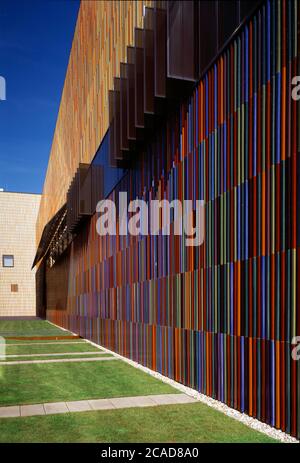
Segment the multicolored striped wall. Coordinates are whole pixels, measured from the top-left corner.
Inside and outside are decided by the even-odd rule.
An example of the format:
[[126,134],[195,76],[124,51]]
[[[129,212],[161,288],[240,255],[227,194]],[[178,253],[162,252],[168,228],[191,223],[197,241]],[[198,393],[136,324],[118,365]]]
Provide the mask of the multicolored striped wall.
[[[128,191],[129,198],[204,199],[206,212],[205,243],[199,247],[186,247],[181,236],[99,237],[96,232],[96,214],[74,241],[69,254],[51,269],[47,269],[48,297],[48,319],[237,409],[300,438],[300,363],[293,360],[291,354],[293,337],[300,334],[300,179],[299,104],[291,99],[291,78],[300,73],[299,50],[300,6],[298,1],[268,1],[242,30],[196,87],[188,100],[174,111],[111,195],[113,200],[119,191]],[[65,275],[60,281],[67,289],[65,307],[51,294],[51,282],[57,273]]]

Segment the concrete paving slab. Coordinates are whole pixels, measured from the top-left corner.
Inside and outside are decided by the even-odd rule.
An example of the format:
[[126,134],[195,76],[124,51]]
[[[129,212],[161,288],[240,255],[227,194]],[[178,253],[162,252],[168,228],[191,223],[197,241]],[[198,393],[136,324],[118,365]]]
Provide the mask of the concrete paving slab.
[[158,405],[177,404],[178,404],[178,399],[176,400],[174,396],[178,394],[161,394],[159,395],[151,395],[151,399]]
[[0,418],[19,417],[20,415],[20,406],[9,406],[5,407],[0,407]]
[[151,396],[136,396],[138,397],[133,397],[132,399],[136,407],[142,407],[157,406],[157,404],[152,400]]
[[80,401],[74,401],[66,402],[67,407],[70,412],[74,412],[87,411],[92,410],[92,408],[88,400],[84,400]]
[[45,411],[46,415],[52,414],[65,413],[69,412],[68,408],[65,402],[59,402],[55,403],[45,403],[44,406]]
[[90,405],[93,410],[100,410],[111,409],[115,408],[110,399],[96,399],[92,400],[89,400]]
[[194,398],[185,394],[174,394],[174,397],[177,403],[183,404],[188,403],[193,403],[198,402],[197,399]]
[[123,397],[121,398],[111,398],[110,400],[115,408],[132,408],[136,406],[134,402],[133,398],[129,397]]
[[20,412],[21,416],[30,416],[41,415],[45,415],[45,410],[43,404],[36,404],[32,405],[24,405],[20,406]]
[[192,402],[197,402],[197,400],[184,394],[162,394],[158,395],[140,396],[102,399],[97,399],[63,402],[38,404],[4,407],[0,407],[0,418],[11,417],[43,415],[62,413],[89,411],[95,410],[118,409],[166,405],[173,404],[184,404]]

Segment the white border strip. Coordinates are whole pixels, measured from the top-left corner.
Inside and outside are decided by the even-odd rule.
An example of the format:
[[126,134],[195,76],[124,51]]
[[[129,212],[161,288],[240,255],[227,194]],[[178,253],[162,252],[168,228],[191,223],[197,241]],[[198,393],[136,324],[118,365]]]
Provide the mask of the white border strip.
[[[184,393],[194,398],[208,406],[242,423],[247,426],[272,438],[280,441],[284,443],[300,443],[297,439],[282,431],[274,428],[269,425],[236,410],[217,400],[203,394],[195,390],[173,380],[136,362],[125,357],[91,341],[84,338],[86,342],[87,342],[94,346],[102,349],[106,352],[122,360],[132,366],[170,385]],[[49,321],[52,324],[57,327],[76,335],[76,334],[57,325]]]
[[71,332],[71,331],[59,326],[60,325],[57,325],[50,321],[45,319],[44,321],[45,321],[50,324],[62,330],[62,331],[69,332],[74,335],[77,336],[78,336],[78,334]]

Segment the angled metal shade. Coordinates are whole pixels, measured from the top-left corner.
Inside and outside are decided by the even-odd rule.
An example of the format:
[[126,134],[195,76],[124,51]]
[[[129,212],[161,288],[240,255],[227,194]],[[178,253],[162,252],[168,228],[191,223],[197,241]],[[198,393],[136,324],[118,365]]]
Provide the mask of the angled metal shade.
[[32,266],[32,270],[36,266],[39,261],[44,257],[48,249],[54,233],[62,219],[66,211],[66,203],[53,217],[45,226],[40,240],[34,260]]

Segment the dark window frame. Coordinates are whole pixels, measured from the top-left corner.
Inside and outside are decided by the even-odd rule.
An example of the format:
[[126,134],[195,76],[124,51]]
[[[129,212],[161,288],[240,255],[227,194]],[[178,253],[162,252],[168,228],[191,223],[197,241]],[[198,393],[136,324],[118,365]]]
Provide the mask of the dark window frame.
[[[2,255],[2,267],[5,268],[14,268],[14,255],[8,255],[4,254],[6,255]],[[12,259],[12,265],[5,265],[5,259]]]

